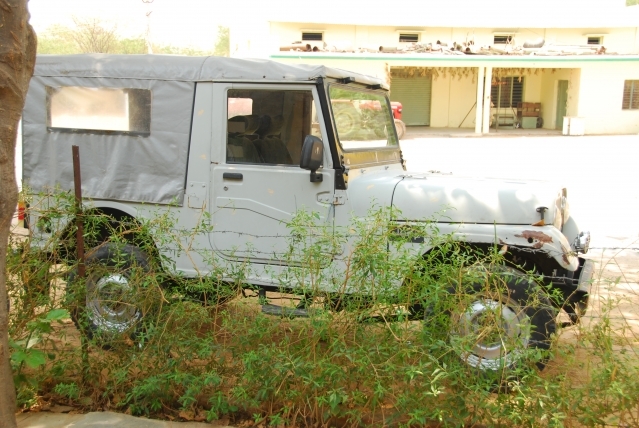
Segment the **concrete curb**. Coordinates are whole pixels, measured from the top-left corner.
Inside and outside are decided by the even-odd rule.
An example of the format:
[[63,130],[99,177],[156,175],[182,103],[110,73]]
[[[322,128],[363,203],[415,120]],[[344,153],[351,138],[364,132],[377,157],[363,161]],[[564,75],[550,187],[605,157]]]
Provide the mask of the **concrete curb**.
[[125,414],[110,412],[93,412],[85,414],[71,414],[44,412],[29,412],[16,415],[19,428],[98,428],[96,427],[105,428],[111,427],[126,428],[179,428],[234,428],[228,425],[220,424],[220,421],[210,423],[194,422],[178,422],[162,421],[130,416]]

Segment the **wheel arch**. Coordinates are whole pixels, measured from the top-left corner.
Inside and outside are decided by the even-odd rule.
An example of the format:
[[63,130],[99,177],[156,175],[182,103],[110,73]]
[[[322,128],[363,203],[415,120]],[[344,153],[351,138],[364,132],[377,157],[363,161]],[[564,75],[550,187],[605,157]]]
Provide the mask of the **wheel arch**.
[[[544,285],[549,285],[561,292],[563,297],[561,302],[552,299],[556,306],[564,306],[575,292],[573,277],[575,272],[565,269],[555,258],[543,251],[529,248],[510,245],[501,245],[477,242],[456,241],[455,245],[465,254],[483,254],[488,255],[494,252],[498,252],[503,256],[505,263],[523,272],[530,272],[542,276]],[[452,254],[446,251],[440,246],[435,246],[422,253],[423,259],[435,253],[443,262]]]
[[[93,216],[104,216],[110,219],[108,222],[100,222],[95,233],[85,239],[85,251],[89,251],[103,243],[109,241],[112,235],[112,231],[123,225],[133,226],[136,230],[130,231],[125,230],[121,231],[123,240],[142,248],[155,260],[160,261],[157,242],[150,232],[143,227],[143,222],[140,221],[141,216],[137,209],[129,205],[110,201],[105,201],[105,203],[86,205],[84,207],[84,214],[86,217]],[[64,241],[70,243],[63,252],[68,260],[75,260],[76,256],[76,243],[75,239],[76,221],[76,217],[71,218],[62,234]]]

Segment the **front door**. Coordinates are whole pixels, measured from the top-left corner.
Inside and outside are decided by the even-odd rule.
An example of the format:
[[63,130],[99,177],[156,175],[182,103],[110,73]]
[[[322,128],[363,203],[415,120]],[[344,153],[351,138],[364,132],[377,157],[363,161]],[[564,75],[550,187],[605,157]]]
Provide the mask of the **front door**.
[[568,88],[568,80],[558,80],[557,104],[556,109],[556,129],[561,130],[563,129],[563,122],[567,112]]
[[322,138],[318,119],[316,90],[313,86],[229,84],[223,88],[227,117],[223,138],[226,142],[225,161],[213,166],[212,177],[212,215],[214,226],[212,234],[214,247],[225,259],[267,264],[285,265],[291,262],[287,255],[291,241],[290,222],[298,211],[303,210],[313,214],[319,224],[326,225],[329,221],[334,191],[334,175],[332,169],[327,167],[329,150],[325,147],[324,168],[319,170],[323,176],[323,182],[310,182],[310,172],[299,167],[301,149],[305,137],[310,134]]

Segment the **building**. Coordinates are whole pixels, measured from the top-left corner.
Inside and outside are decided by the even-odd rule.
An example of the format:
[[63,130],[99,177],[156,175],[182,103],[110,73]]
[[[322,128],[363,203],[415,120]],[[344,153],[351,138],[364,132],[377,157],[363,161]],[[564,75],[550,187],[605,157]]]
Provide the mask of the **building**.
[[478,133],[489,133],[492,128],[517,126],[560,130],[571,125],[570,133],[603,134],[639,134],[639,6],[625,6],[625,0],[564,0],[560,2],[542,0],[529,4],[500,1],[473,2],[458,0],[430,6],[431,2],[403,1],[401,7],[389,7],[387,2],[373,2],[362,5],[335,5],[318,8],[284,4],[277,10],[231,28],[231,51],[233,56],[268,58],[283,62],[319,63],[385,78],[391,87],[391,100],[401,101],[404,106],[404,121],[409,126],[474,129]]

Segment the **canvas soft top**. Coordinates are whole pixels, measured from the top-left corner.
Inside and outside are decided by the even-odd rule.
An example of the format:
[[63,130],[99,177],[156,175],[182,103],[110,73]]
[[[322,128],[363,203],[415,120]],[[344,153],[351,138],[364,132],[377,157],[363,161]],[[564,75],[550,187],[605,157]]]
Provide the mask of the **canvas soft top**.
[[210,56],[206,57],[194,57],[167,55],[121,55],[99,54],[82,54],[78,55],[37,55],[34,76],[141,79],[187,81],[191,82],[208,81],[253,81],[257,80],[276,81],[309,81],[327,77],[339,79],[352,76],[357,83],[387,86],[381,79],[352,72],[320,65],[294,64],[285,64],[263,59],[242,59]]
[[[368,85],[382,85],[380,79],[318,65],[283,64],[268,60],[215,57],[194,57],[163,55],[126,55],[83,54],[79,55],[37,55],[34,75],[31,80],[23,114],[23,180],[35,192],[58,188],[71,191],[73,187],[73,173],[71,151],[73,145],[80,146],[82,154],[82,186],[84,196],[90,198],[161,204],[183,203],[187,167],[193,100],[197,83],[218,81],[239,82],[312,82],[320,77],[337,78],[351,77],[357,82]],[[58,129],[50,129],[48,120],[48,93],[62,87],[109,88],[124,88],[150,91],[150,133],[141,135],[106,132],[68,132]]]

